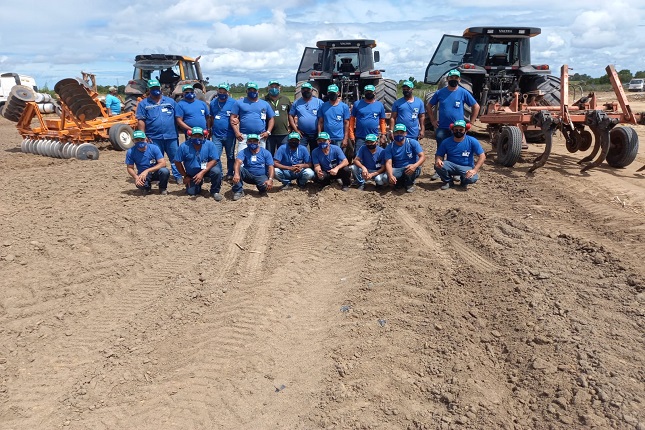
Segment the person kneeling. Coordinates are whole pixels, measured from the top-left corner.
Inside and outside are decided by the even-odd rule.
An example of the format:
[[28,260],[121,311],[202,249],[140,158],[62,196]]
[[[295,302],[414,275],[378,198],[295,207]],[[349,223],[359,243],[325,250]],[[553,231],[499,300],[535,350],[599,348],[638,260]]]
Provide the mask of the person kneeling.
[[[486,158],[485,152],[477,139],[471,136],[466,135],[467,131],[467,123],[463,120],[459,120],[451,124],[451,128],[453,136],[445,139],[439,144],[435,156],[435,166],[437,173],[443,182],[441,189],[445,190],[453,186],[453,176],[460,176],[460,186],[465,190],[469,184],[475,183],[479,179],[478,172]],[[478,156],[477,164],[474,163],[474,155]]]
[[332,179],[338,179],[341,183],[342,191],[347,191],[351,182],[351,174],[348,165],[349,163],[340,146],[336,145],[330,145],[330,137],[328,133],[324,132],[319,132],[317,140],[318,147],[313,150],[312,155],[312,160],[314,165],[315,177],[315,181],[319,184],[321,189],[329,185]]
[[268,196],[267,191],[273,187],[274,169],[274,160],[269,151],[259,145],[260,137],[256,134],[248,134],[246,138],[248,146],[238,153],[234,168],[233,186],[232,189],[234,202],[240,199],[244,196],[243,187],[244,182],[255,185],[259,192],[260,196]]
[[414,191],[416,178],[421,174],[421,167],[426,159],[424,152],[418,141],[411,138],[406,137],[407,131],[407,127],[403,124],[396,124],[394,128],[393,142],[388,145],[385,150],[386,167],[389,183],[396,188],[402,185],[406,187],[406,192],[410,193]]
[[388,180],[386,170],[385,150],[376,144],[378,137],[374,134],[368,134],[365,138],[365,144],[360,147],[351,167],[351,169],[359,190],[364,190],[366,180],[374,180],[378,188],[379,187],[386,184]]
[[279,146],[274,156],[275,172],[275,176],[280,180],[283,185],[281,190],[287,190],[291,188],[291,181],[295,179],[300,188],[304,188],[309,180],[314,179],[310,154],[306,146],[300,144],[300,136],[297,132],[293,132],[288,135],[288,145],[283,145]]
[[[144,195],[149,193],[151,189],[151,181],[159,180],[159,184],[160,194],[167,195],[167,188],[170,172],[166,165],[163,154],[159,148],[155,145],[148,145],[146,134],[140,130],[136,130],[133,134],[133,138],[135,145],[127,151],[125,163],[127,167],[127,171],[134,180],[137,187],[142,190]],[[137,171],[133,170],[136,166]]]
[[200,194],[205,176],[209,177],[211,182],[210,191],[211,196],[217,201],[221,201],[222,197],[220,194],[222,174],[220,162],[220,155],[215,145],[212,141],[204,139],[204,130],[200,127],[193,127],[191,130],[192,133],[189,139],[183,144],[179,148],[174,162],[177,169],[183,177],[183,182],[186,187],[187,194],[193,196]]

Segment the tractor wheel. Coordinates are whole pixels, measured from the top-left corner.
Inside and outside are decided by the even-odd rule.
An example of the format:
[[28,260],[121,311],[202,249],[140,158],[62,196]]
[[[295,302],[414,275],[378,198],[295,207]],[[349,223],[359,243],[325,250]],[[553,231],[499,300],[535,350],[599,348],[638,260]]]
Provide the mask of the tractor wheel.
[[583,152],[588,150],[591,146],[593,142],[593,137],[592,133],[588,130],[583,130],[581,133],[581,140],[579,144],[578,150]]
[[210,105],[210,103],[213,99],[213,98],[217,97],[218,92],[214,90],[213,90],[206,92],[204,96],[204,101],[208,104]]
[[627,166],[634,161],[638,153],[639,143],[638,135],[634,129],[630,127],[616,127],[610,131],[610,147],[606,159],[607,163],[611,166],[617,168],[622,168]]
[[381,79],[377,85],[376,84],[375,98],[383,103],[386,113],[390,113],[392,111],[392,107],[394,103],[397,99],[397,82],[391,79]]
[[560,80],[558,77],[551,75],[541,75],[534,78],[529,85],[528,91],[532,91],[539,90],[545,94],[538,103],[545,106],[560,106],[561,102],[560,97]]
[[497,153],[496,161],[497,163],[507,167],[512,167],[519,159],[521,153],[522,143],[522,132],[517,126],[506,126],[502,128],[496,145]]
[[110,128],[108,133],[109,135],[109,139],[113,148],[118,151],[126,150],[134,146],[133,135],[133,130],[129,125],[125,124],[116,124]]
[[[295,94],[294,101],[302,97],[301,94],[301,90],[302,84],[303,84],[307,81],[301,81],[297,83],[295,90]],[[312,83],[313,88],[312,91],[312,95],[315,97],[319,97],[319,89],[318,89],[316,84]]]
[[136,95],[126,95],[126,97],[123,111],[126,112],[135,111],[138,103],[138,96]]

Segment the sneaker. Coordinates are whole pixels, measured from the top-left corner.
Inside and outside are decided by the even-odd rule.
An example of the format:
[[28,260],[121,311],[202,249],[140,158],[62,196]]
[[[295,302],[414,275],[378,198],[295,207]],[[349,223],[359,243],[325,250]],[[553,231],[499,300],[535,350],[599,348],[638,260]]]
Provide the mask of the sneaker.
[[290,183],[286,183],[288,184],[284,184],[281,188],[281,191],[285,191],[290,190],[292,189],[292,185]]
[[407,187],[406,186],[406,191],[407,193],[411,193],[414,192],[415,188],[415,185],[411,185]]
[[234,193],[233,197],[233,201],[237,201],[244,197],[244,193],[242,192],[236,192],[238,193]]
[[166,189],[162,189],[161,191],[160,189],[160,194],[163,195],[167,195],[168,193]]
[[359,184],[357,188],[358,190],[363,191],[364,191],[365,187],[365,186],[364,182],[363,184]]
[[213,193],[211,194],[214,200],[219,202],[220,201],[223,199],[222,195],[218,193]]
[[441,187],[442,190],[447,190],[451,187],[453,183],[451,182],[445,182]]
[[175,178],[175,181],[177,185],[183,185],[183,178]]
[[453,182],[461,182],[461,177],[459,175],[455,175],[454,177],[453,175]]
[[337,180],[336,178],[336,182],[338,183],[338,185],[342,187],[343,185],[342,179],[338,178]]
[[345,192],[349,190],[349,187],[344,185],[340,188],[342,189],[340,190]]
[[440,178],[439,174],[435,172],[431,177],[430,180],[433,181],[439,179],[440,179]]

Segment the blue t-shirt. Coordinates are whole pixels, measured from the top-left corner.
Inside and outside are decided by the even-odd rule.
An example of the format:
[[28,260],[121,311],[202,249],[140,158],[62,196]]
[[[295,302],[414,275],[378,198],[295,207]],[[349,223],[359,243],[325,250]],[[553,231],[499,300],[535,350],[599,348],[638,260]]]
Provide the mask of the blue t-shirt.
[[428,103],[434,107],[439,102],[439,108],[438,112],[439,116],[439,128],[449,129],[450,124],[458,120],[464,120],[464,103],[471,107],[475,105],[477,102],[469,91],[459,86],[456,90],[452,91],[445,87],[435,92]]
[[182,118],[185,124],[191,127],[201,127],[202,129],[206,129],[207,124],[206,120],[209,113],[208,105],[202,100],[193,100],[191,103],[185,100],[181,100],[177,103],[177,107],[175,113],[175,117]]
[[445,157],[446,160],[459,165],[474,167],[474,155],[480,155],[485,152],[478,140],[472,136],[466,135],[463,141],[459,142],[455,142],[453,136],[443,140],[438,147],[435,155],[441,157]]
[[419,115],[425,113],[425,108],[423,102],[415,96],[412,101],[408,102],[405,98],[401,98],[395,101],[392,108],[392,111],[397,113],[396,123],[400,123],[406,125],[407,129],[407,137],[413,139],[417,139],[419,135]]
[[339,140],[344,138],[344,121],[349,119],[350,115],[349,108],[344,102],[339,102],[338,105],[334,106],[329,102],[325,102],[318,111],[318,118],[323,118],[323,130],[329,134],[331,140]]
[[254,154],[248,147],[237,154],[237,159],[242,160],[244,166],[253,176],[261,176],[267,174],[267,167],[274,165],[273,157],[269,151],[264,148],[259,147],[259,152]]
[[330,150],[328,154],[324,154],[321,148],[318,147],[313,150],[311,155],[312,161],[314,165],[319,164],[322,170],[327,171],[339,165],[342,161],[346,159],[345,155],[340,147],[336,145],[330,145],[329,148]]
[[312,96],[309,101],[305,101],[304,98],[300,98],[293,103],[289,113],[289,115],[296,117],[298,119],[297,124],[300,131],[308,135],[316,135],[317,133],[318,113],[323,103],[321,99]]
[[240,133],[245,134],[259,134],[266,131],[266,124],[267,120],[274,117],[274,111],[265,100],[259,99],[253,103],[248,97],[241,100],[237,100],[232,109],[231,114],[239,115],[240,125]]
[[120,100],[116,97],[110,94],[106,94],[105,102],[106,108],[110,110],[115,115],[120,113],[121,111],[121,104]]
[[289,144],[285,145],[283,143],[277,150],[273,158],[281,164],[287,166],[292,166],[298,164],[307,164],[311,162],[311,158],[308,149],[303,145],[298,145],[298,148],[292,149]]
[[129,148],[126,154],[125,165],[135,165],[137,169],[137,173],[140,174],[145,170],[157,164],[158,160],[162,160],[164,158],[158,146],[153,144],[147,144],[145,152],[139,151],[136,147]]
[[203,170],[208,162],[220,159],[220,155],[216,147],[213,142],[209,140],[205,140],[198,151],[193,144],[188,141],[178,147],[174,162],[183,162],[184,168],[189,176],[193,176]]
[[166,96],[162,96],[158,104],[149,97],[142,100],[138,103],[136,111],[136,118],[145,121],[145,132],[148,138],[153,139],[177,139],[177,131],[175,121],[176,104],[174,100]]
[[360,148],[356,156],[360,161],[369,171],[378,170],[385,165],[386,158],[385,157],[385,150],[381,147],[377,145],[376,151],[373,155],[365,145],[360,147]]
[[416,163],[419,159],[418,154],[424,151],[423,150],[418,141],[410,138],[406,138],[402,145],[399,146],[396,142],[391,142],[386,148],[385,160],[392,160],[392,166],[395,168],[403,168],[408,166],[408,165]]
[[360,100],[355,102],[352,109],[351,116],[356,117],[356,127],[355,134],[356,138],[364,139],[369,134],[379,134],[379,125],[380,119],[386,119],[385,112],[383,103],[379,101],[368,103],[364,100]]
[[229,96],[223,104],[216,96],[210,103],[210,114],[213,118],[212,136],[215,138],[222,139],[235,134],[230,124],[230,115],[236,101]]

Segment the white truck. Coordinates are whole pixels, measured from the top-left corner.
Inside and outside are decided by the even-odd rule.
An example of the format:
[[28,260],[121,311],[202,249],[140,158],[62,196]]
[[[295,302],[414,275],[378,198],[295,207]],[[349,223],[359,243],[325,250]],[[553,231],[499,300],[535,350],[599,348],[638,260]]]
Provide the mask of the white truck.
[[25,75],[14,73],[0,73],[0,106],[4,105],[10,93],[13,86],[18,85],[23,85],[32,88],[34,92],[38,92],[38,87],[37,89],[36,83],[33,77]]

